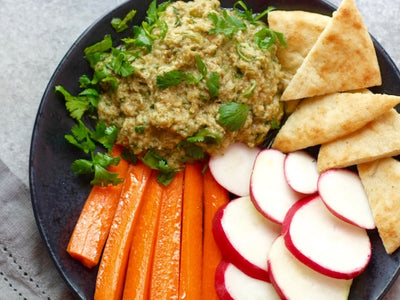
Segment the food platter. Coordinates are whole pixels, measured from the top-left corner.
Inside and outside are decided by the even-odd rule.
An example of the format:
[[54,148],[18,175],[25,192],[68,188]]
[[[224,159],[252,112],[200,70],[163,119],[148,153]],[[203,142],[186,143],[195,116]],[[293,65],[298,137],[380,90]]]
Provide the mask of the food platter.
[[[133,1],[126,2],[101,18],[85,31],[71,47],[55,71],[44,93],[38,112],[32,137],[29,172],[32,204],[37,224],[44,242],[57,268],[78,299],[92,299],[94,290],[97,268],[89,269],[84,267],[77,261],[71,258],[65,250],[70,236],[90,189],[89,178],[76,176],[70,169],[70,165],[80,154],[78,150],[67,143],[63,136],[74,126],[74,121],[70,118],[61,98],[54,93],[55,85],[62,85],[73,94],[79,91],[78,80],[79,76],[90,72],[89,67],[82,57],[84,48],[102,39],[107,34],[111,34],[114,40],[122,39],[123,35],[117,35],[113,32],[110,22],[113,17],[122,17],[132,9],[137,9],[135,20],[142,20],[145,16],[149,0],[139,2]],[[400,252],[396,252],[390,256],[386,254],[376,230],[369,232],[373,247],[373,254],[371,262],[363,274],[354,280],[349,299],[382,299],[399,273],[400,265]],[[256,12],[261,11],[270,5],[281,9],[310,11],[330,15],[335,8],[331,4],[318,0],[279,0],[263,1],[249,0],[245,3]],[[382,86],[371,89],[375,92],[400,95],[400,74],[393,62],[380,45],[374,40],[383,80]],[[223,7],[232,7],[235,1],[228,0],[220,2]]]

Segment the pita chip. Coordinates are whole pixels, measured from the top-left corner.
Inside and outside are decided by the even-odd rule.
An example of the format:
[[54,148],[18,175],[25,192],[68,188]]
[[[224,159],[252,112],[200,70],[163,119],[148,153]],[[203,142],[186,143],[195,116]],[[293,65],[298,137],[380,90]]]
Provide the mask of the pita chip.
[[385,249],[388,254],[392,254],[400,245],[400,183],[400,162],[395,159],[390,157],[358,165],[358,171],[363,185],[369,200],[370,205],[377,229],[383,243]]
[[279,48],[276,54],[281,64],[282,70],[284,72],[286,81],[290,81],[293,76],[301,65],[304,59],[307,55],[330,20],[329,16],[303,11],[291,11],[275,10],[268,13],[268,20],[269,28],[272,30],[283,33],[288,45],[284,48]]
[[352,134],[346,136],[322,145],[319,151],[317,163],[319,173],[331,168],[342,168],[379,159],[385,157],[392,157],[400,154],[400,116],[395,109],[392,109]]
[[336,93],[328,95],[315,97],[302,100],[293,113],[290,115],[277,134],[273,143],[272,147],[284,152],[289,152],[329,142],[356,131],[400,103],[400,96],[396,96],[383,94],[361,93]]
[[292,100],[337,92],[354,90],[379,85],[381,84],[381,76],[375,49],[371,38],[364,23],[361,15],[356,6],[354,0],[343,0],[338,10],[334,12],[331,19],[306,57],[282,95],[281,100]]

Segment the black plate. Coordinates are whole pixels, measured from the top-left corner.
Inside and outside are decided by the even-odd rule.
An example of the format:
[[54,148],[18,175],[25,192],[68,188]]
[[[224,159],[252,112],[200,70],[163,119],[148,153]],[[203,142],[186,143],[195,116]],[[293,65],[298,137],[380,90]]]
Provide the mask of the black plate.
[[[80,75],[90,73],[89,67],[83,58],[83,51],[85,47],[103,39],[105,34],[112,33],[114,40],[118,40],[110,25],[111,17],[122,17],[133,8],[137,10],[136,20],[143,20],[150,0],[128,2],[118,7],[106,15],[85,31],[72,46],[55,71],[44,93],[38,112],[32,138],[30,157],[30,180],[31,196],[34,213],[39,230],[49,252],[62,276],[78,298],[92,300],[97,269],[88,270],[78,262],[70,258],[65,249],[72,231],[81,209],[90,190],[89,181],[76,176],[70,171],[70,164],[82,154],[64,140],[64,134],[68,133],[74,123],[65,110],[64,101],[54,93],[54,87],[60,84],[73,94],[79,92],[78,79]],[[386,254],[376,231],[370,231],[370,235],[373,246],[373,254],[371,262],[365,272],[354,281],[349,299],[381,299],[388,290],[398,274],[400,265],[400,251],[396,252],[390,256]],[[329,3],[318,0],[272,0],[268,1],[246,0],[245,2],[256,12],[265,9],[269,4],[281,9],[298,9],[331,15],[335,7]],[[393,62],[380,45],[375,42],[383,79],[383,86],[372,89],[375,92],[400,95],[400,74]],[[227,0],[222,2],[222,7],[231,7],[235,1]]]

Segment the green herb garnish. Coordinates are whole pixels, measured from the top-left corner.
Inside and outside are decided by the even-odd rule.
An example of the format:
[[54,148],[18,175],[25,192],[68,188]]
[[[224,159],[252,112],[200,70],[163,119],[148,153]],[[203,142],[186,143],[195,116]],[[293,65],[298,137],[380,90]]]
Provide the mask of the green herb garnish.
[[278,41],[280,44],[282,48],[286,47],[287,43],[282,33],[277,32],[269,29],[267,28],[261,28],[254,36],[254,41],[257,46],[261,49],[264,50],[268,50]]
[[221,105],[219,109],[219,118],[218,120],[221,125],[226,127],[232,131],[237,131],[245,124],[249,110],[249,106],[246,104],[242,104],[234,102],[228,102]]
[[111,24],[115,31],[119,33],[129,28],[128,23],[129,22],[133,19],[136,14],[136,10],[131,10],[131,11],[127,13],[125,17],[121,20],[120,18],[114,18],[111,20]]
[[158,155],[154,149],[149,149],[146,153],[142,159],[143,162],[152,169],[155,170],[159,171],[157,178],[158,182],[164,185],[168,185],[172,180],[177,171],[169,166],[166,160],[166,159],[159,155]]
[[219,93],[220,84],[219,83],[220,76],[218,72],[212,72],[208,78],[207,76],[206,82],[207,88],[208,86],[210,96],[211,98],[215,98],[218,97]]

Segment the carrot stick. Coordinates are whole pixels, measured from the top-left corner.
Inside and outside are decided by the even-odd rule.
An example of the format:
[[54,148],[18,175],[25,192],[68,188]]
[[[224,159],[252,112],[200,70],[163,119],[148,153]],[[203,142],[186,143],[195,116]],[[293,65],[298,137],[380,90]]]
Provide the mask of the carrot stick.
[[122,295],[123,287],[129,252],[131,244],[133,229],[138,218],[144,192],[151,173],[151,169],[140,162],[136,165],[129,165],[124,187],[121,196],[113,221],[100,264],[96,281],[94,300],[100,300],[102,299],[107,300],[120,299]]
[[150,295],[149,299],[165,300],[178,299],[179,289],[180,253],[181,233],[181,224],[183,189],[183,171],[177,173],[171,183],[165,187],[163,194],[155,247],[150,288]]
[[212,231],[212,226],[214,215],[218,209],[229,201],[229,195],[227,191],[216,182],[209,169],[207,169],[204,175],[204,220],[203,251],[203,272],[202,287],[203,299],[214,300],[219,299],[215,290],[215,271],[222,258],[222,256],[218,247],[215,242]]
[[185,170],[184,178],[182,228],[181,257],[179,295],[179,299],[201,300],[202,260],[202,240],[203,204],[203,188],[202,167],[200,163],[194,164],[187,164]]
[[154,171],[149,180],[143,199],[143,206],[140,212],[140,217],[134,230],[129,257],[128,265],[123,294],[123,299],[130,300],[135,300],[148,299],[149,288],[151,277],[151,269],[153,258],[153,253],[157,231],[157,227],[161,203],[163,188],[157,181],[156,174]]
[[[91,191],[85,203],[70,239],[67,248],[67,252],[74,258],[82,262],[86,267],[91,268],[98,264],[102,252],[108,235],[122,189],[123,185],[122,183],[116,186],[110,185],[106,187],[94,186]],[[119,173],[119,177],[124,177],[128,168],[128,161],[121,159],[118,165],[109,167],[108,170],[111,172]],[[114,145],[111,156],[121,156],[122,148]]]

